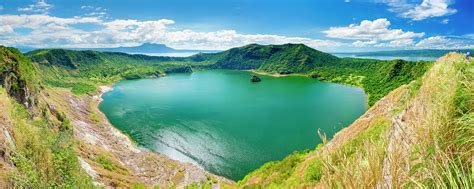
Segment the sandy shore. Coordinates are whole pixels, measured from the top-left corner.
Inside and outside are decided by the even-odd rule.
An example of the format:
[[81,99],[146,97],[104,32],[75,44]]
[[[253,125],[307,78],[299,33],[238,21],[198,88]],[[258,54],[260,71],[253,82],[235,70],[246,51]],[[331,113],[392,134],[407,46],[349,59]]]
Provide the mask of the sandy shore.
[[100,101],[99,102],[103,101],[102,95],[108,92],[113,90],[114,89],[110,86],[103,85],[105,86],[99,86],[99,93],[98,93],[95,95],[93,95],[93,99],[96,100]]

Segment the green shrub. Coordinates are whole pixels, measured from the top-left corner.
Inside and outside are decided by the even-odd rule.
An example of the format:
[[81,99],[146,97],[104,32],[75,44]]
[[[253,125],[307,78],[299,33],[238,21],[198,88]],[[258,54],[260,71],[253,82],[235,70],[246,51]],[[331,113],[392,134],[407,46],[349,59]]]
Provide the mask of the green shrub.
[[320,160],[316,159],[309,164],[309,166],[306,171],[305,176],[305,180],[308,182],[318,182],[321,178],[323,175],[323,164]]

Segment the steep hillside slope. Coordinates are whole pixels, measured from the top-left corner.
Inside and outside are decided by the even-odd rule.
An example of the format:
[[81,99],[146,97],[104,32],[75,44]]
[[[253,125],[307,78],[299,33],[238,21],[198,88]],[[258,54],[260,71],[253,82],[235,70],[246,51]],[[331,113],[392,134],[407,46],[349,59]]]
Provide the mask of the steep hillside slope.
[[15,187],[23,188],[28,187],[38,188],[52,187],[91,186],[90,180],[80,168],[73,146],[74,142],[70,122],[62,113],[50,107],[42,100],[45,94],[40,91],[43,87],[37,74],[37,70],[30,61],[17,50],[12,48],[0,47],[0,107],[2,107],[0,114],[0,164],[2,168],[0,172],[0,188]]
[[40,70],[24,56],[15,49],[11,48],[0,47],[0,81],[2,81],[0,89],[0,164],[0,188],[92,188],[97,186],[120,187],[139,187],[150,186],[169,187],[174,186],[181,187],[195,183],[208,186],[231,182],[224,178],[213,175],[194,165],[179,162],[157,153],[137,147],[130,139],[112,126],[97,108],[101,97],[92,95],[83,95],[79,96],[72,94],[71,90],[43,86],[41,82],[42,78],[37,74]]
[[422,78],[401,86],[384,97],[373,106],[360,118],[351,125],[337,133],[330,141],[312,151],[294,153],[281,161],[268,163],[247,176],[238,184],[242,186],[279,187],[292,187],[365,188],[372,188],[376,187],[387,188],[415,187],[468,188],[474,187],[473,167],[474,140],[474,117],[473,113],[474,103],[474,61],[465,59],[461,54],[451,53],[439,59]]
[[0,85],[4,87],[9,95],[13,96],[19,103],[23,104],[27,107],[34,107],[37,103],[36,94],[37,96],[40,85],[39,82],[40,80],[36,73],[36,70],[28,59],[22,55],[19,51],[13,48],[9,48],[0,46]]

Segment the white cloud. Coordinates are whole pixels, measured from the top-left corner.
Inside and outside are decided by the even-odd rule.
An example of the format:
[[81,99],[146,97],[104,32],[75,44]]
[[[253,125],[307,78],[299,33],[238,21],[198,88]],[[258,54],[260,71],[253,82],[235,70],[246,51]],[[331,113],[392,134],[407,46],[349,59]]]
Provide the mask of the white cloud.
[[436,17],[445,16],[453,14],[457,12],[457,10],[448,8],[449,2],[451,1],[447,0],[424,0],[421,4],[416,6],[412,9],[408,10],[400,15],[406,18],[411,18],[414,20],[421,20],[432,17]]
[[466,34],[462,36],[469,39],[474,39],[474,33],[470,33],[472,34]]
[[27,12],[32,12],[37,13],[48,14],[50,9],[54,6],[50,4],[49,4],[44,0],[39,0],[34,4],[32,4],[26,7],[22,7],[17,9],[18,11]]
[[1,34],[1,33],[6,34],[13,33],[14,31],[10,26],[6,25],[2,26],[0,26],[0,36]]
[[444,19],[440,22],[443,24],[448,24],[449,23],[449,19]]
[[400,29],[389,29],[390,23],[386,18],[382,18],[372,21],[368,20],[364,20],[359,24],[351,24],[346,27],[332,27],[328,30],[322,32],[327,35],[327,37],[343,39],[366,40],[378,40],[385,41],[390,40],[409,39],[418,38],[424,36],[424,32],[418,33],[413,32],[409,31],[406,32]]
[[107,11],[107,9],[101,7],[97,7],[88,5],[84,5],[80,7],[82,9],[92,11]]
[[367,41],[362,41],[358,40],[354,42],[351,44],[357,47],[363,47],[371,45],[377,44],[377,41],[373,40]]
[[439,49],[453,49],[470,48],[474,48],[474,40],[470,39],[460,38],[456,37],[456,38],[444,36],[434,36],[427,38],[420,41],[416,44],[417,49],[418,48]]
[[85,14],[87,16],[95,16],[99,17],[103,16],[107,14],[106,12],[93,12]]
[[454,1],[450,0],[424,0],[419,4],[414,4],[413,1],[403,0],[375,0],[378,2],[386,3],[391,8],[388,10],[399,14],[397,15],[403,18],[409,18],[416,21],[423,20],[428,18],[435,17],[447,16],[455,13],[458,11],[455,9],[449,8],[449,5]]
[[81,9],[92,9],[95,7],[87,5],[83,5],[82,7],[81,5]]
[[398,39],[396,40],[390,41],[385,43],[381,43],[374,46],[377,47],[392,47],[390,48],[399,47],[411,47],[415,44],[414,43],[413,39]]
[[88,5],[84,5],[79,8],[83,9],[86,13],[84,15],[88,17],[94,17],[103,18],[107,16],[107,9],[100,7],[96,7]]
[[[108,21],[103,20],[97,17],[83,17],[63,18],[39,14],[37,15],[0,15],[0,22],[1,30],[10,31],[9,33],[0,33],[0,44],[15,45],[22,45],[40,47],[109,47],[138,45],[146,42],[167,44],[172,47],[182,49],[207,49],[218,50],[245,45],[252,43],[267,44],[302,43],[315,48],[322,49],[328,49],[344,45],[343,43],[330,40],[324,40],[296,37],[290,37],[278,35],[254,34],[241,34],[234,30],[222,30],[210,32],[202,32],[190,30],[172,30],[169,26],[176,22],[167,19],[143,21],[128,19],[129,20],[119,19]],[[84,23],[98,25],[100,29],[92,31],[86,31],[74,26],[79,23]],[[32,30],[29,34],[21,34],[13,32],[15,28],[28,28]]]

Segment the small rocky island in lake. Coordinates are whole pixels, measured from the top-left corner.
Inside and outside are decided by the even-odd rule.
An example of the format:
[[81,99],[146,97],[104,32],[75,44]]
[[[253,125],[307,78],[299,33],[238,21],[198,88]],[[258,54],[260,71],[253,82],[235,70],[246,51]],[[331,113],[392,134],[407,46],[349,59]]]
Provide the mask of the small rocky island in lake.
[[251,82],[260,82],[261,80],[258,76],[254,75],[253,75],[251,79]]
[[311,74],[310,77],[316,79],[320,78],[321,76],[318,74]]

